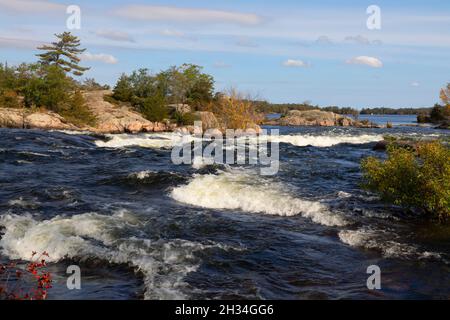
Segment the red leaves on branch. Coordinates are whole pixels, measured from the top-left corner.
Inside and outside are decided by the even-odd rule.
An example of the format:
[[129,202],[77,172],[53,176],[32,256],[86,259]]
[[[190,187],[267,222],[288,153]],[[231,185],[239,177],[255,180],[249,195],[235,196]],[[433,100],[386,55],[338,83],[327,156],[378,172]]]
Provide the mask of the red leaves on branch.
[[[52,277],[50,272],[46,271],[46,260],[42,257],[49,257],[49,254],[45,250],[39,257],[35,258],[37,254],[34,250],[32,253],[31,260],[26,266],[24,270],[16,268],[16,263],[0,264],[0,299],[15,300],[42,300],[47,299],[48,291],[52,286]],[[32,283],[34,284],[30,290],[25,290],[22,285],[24,283]],[[11,280],[15,281],[11,285]]]

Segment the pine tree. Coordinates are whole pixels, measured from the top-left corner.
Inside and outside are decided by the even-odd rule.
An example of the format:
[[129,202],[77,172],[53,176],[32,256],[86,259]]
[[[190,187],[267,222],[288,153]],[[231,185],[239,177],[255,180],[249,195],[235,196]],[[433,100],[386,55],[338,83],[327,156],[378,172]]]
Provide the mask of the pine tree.
[[133,90],[131,82],[129,78],[129,77],[124,74],[123,73],[120,77],[113,90],[113,98],[119,101],[128,102],[130,102],[132,98],[133,94]]
[[79,66],[80,58],[77,56],[87,49],[80,49],[80,40],[69,32],[65,32],[61,34],[55,34],[58,40],[50,45],[45,45],[37,48],[46,52],[36,55],[40,58],[40,62],[45,65],[56,65],[63,69],[66,72],[70,72],[77,76],[81,76],[86,71],[91,68],[88,68]]

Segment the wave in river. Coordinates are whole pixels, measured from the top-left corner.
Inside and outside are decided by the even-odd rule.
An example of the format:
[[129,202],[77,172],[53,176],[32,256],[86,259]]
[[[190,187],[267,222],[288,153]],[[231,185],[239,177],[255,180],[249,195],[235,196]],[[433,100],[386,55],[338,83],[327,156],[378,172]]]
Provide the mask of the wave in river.
[[339,238],[344,243],[354,247],[358,247],[381,252],[384,257],[391,258],[411,258],[426,259],[428,258],[441,259],[441,255],[438,253],[420,250],[416,247],[409,244],[398,242],[395,236],[382,230],[374,230],[366,228],[355,230],[343,230],[339,232]]
[[138,219],[125,211],[110,216],[93,213],[89,213],[68,217],[58,216],[52,219],[40,221],[36,220],[30,215],[4,215],[0,217],[0,226],[4,227],[4,234],[0,241],[3,253],[11,259],[17,259],[30,260],[32,251],[41,252],[47,251],[49,255],[48,262],[57,262],[66,258],[77,259],[100,259],[111,263],[126,264],[143,273],[146,288],[145,299],[182,299],[186,298],[184,277],[189,273],[196,270],[201,261],[193,254],[198,251],[212,248],[229,249],[217,244],[203,244],[179,239],[167,240],[162,239],[154,241],[126,236],[132,227],[142,227]]
[[[176,145],[180,145],[191,142],[195,139],[193,136],[176,133],[167,133],[153,134],[140,134],[139,135],[125,134],[106,135],[108,141],[98,140],[94,142],[98,147],[115,148],[121,148],[133,146],[137,146],[147,148],[171,148]],[[322,135],[301,135],[261,136],[262,141],[266,140],[279,143],[286,143],[301,147],[305,146],[324,147],[329,147],[344,143],[349,144],[364,144],[383,140],[383,135],[344,135],[340,134]]]
[[274,142],[282,143],[286,143],[301,147],[307,146],[320,147],[329,147],[334,146],[340,144],[364,144],[383,140],[383,136],[379,135],[282,135],[278,137],[271,137],[270,140]]
[[243,170],[236,169],[228,172],[222,171],[218,174],[194,175],[194,177],[188,184],[176,187],[172,190],[171,195],[177,201],[188,204],[201,207],[215,209],[236,209],[248,212],[263,213],[271,215],[292,216],[300,214],[305,217],[309,218],[317,223],[330,226],[340,226],[346,224],[345,220],[340,216],[330,213],[324,205],[319,202],[300,199],[296,198],[289,194],[285,187],[279,183],[263,181],[261,177],[256,174],[252,174]]
[[174,133],[163,133],[159,134],[141,134],[137,135],[127,134],[112,134],[104,135],[109,139],[106,141],[98,140],[94,142],[98,147],[111,148],[121,148],[133,146],[137,146],[147,148],[153,148],[157,149],[162,148],[172,148],[173,146],[182,144],[190,142],[193,140],[193,136]]

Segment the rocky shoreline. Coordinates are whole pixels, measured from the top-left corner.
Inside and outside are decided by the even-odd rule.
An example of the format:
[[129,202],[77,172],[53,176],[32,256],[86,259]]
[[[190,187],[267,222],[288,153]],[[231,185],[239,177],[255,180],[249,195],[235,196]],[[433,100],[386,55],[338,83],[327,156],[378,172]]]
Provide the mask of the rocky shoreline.
[[[86,126],[77,126],[69,122],[63,117],[52,111],[36,109],[28,109],[0,108],[0,127],[31,129],[87,131],[100,134],[155,132],[167,132],[176,131],[186,133],[193,133],[193,126],[179,126],[168,121],[162,122],[152,122],[146,119],[142,115],[125,105],[117,105],[104,100],[104,96],[112,92],[105,90],[89,91],[84,93],[87,106],[96,118],[96,127]],[[279,119],[266,121],[262,124],[270,125],[291,126],[341,126],[346,127],[351,126],[365,128],[380,128],[381,126],[368,122],[360,121],[331,112],[316,110],[310,110],[304,111],[292,110]],[[203,130],[220,128],[219,122],[212,112],[196,112],[195,117],[203,122]],[[256,132],[260,130],[259,126],[255,125]]]
[[[2,108],[0,105],[0,128],[36,129],[47,130],[65,130],[89,132],[100,134],[136,133],[151,132],[167,132],[194,133],[194,126],[190,125],[186,126],[180,126],[167,120],[163,122],[153,122],[146,119],[139,113],[135,111],[130,107],[123,104],[118,105],[105,101],[104,97],[112,93],[107,90],[101,90],[99,91],[89,91],[84,93],[84,98],[89,109],[96,118],[96,126],[77,126],[69,122],[63,117],[56,113],[51,111],[40,109],[12,108]],[[204,111],[198,111],[193,113],[196,119],[202,122],[202,130],[214,129],[220,131],[220,123],[216,117],[212,112]],[[261,130],[259,126],[255,124],[253,127],[257,133]]]
[[80,127],[68,122],[61,116],[51,111],[45,110],[0,108],[0,127],[32,129],[55,130],[71,130],[88,131],[96,133],[125,133],[154,132],[171,131],[177,126],[169,123],[152,122],[145,119],[138,113],[125,106],[117,106],[103,100],[104,95],[109,93],[109,91],[92,91],[84,94],[89,109],[97,119],[97,123],[95,127],[87,126]]

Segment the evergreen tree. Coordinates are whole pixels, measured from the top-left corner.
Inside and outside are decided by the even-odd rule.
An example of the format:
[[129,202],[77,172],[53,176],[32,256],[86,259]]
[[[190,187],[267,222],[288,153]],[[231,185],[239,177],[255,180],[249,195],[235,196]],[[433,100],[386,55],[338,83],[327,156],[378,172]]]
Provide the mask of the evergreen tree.
[[80,59],[78,56],[87,49],[80,49],[80,40],[69,32],[65,32],[61,34],[55,34],[58,40],[50,45],[45,45],[37,48],[46,52],[36,55],[40,58],[40,62],[44,65],[56,65],[63,69],[66,72],[70,72],[77,76],[81,76],[86,71],[91,69],[79,66]]
[[122,74],[115,86],[113,90],[113,98],[119,101],[128,102],[130,102],[133,96],[133,88],[130,79],[127,75],[123,74]]

